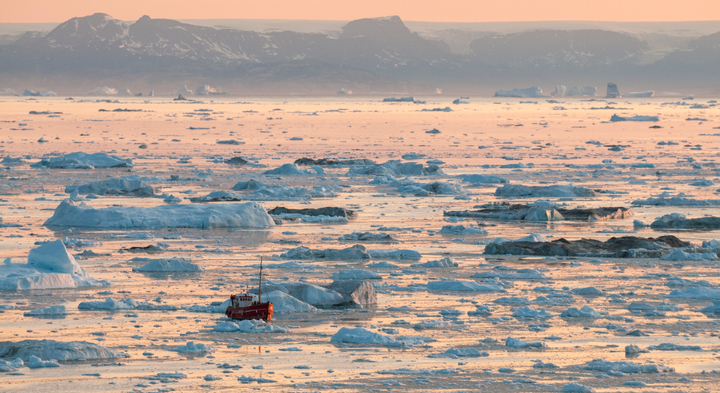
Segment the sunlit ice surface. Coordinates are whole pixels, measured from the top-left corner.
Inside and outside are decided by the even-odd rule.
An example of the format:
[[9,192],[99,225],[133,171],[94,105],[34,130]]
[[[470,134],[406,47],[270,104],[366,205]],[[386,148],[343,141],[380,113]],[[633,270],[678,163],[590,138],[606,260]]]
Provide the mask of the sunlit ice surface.
[[[32,353],[45,362],[58,357],[58,351],[21,349],[25,364],[2,372],[0,388],[7,392],[61,391],[177,391],[266,389],[276,391],[442,390],[447,391],[622,391],[704,391],[717,383],[718,321],[709,306],[720,299],[716,246],[706,243],[719,238],[717,228],[661,228],[648,226],[666,214],[681,213],[688,218],[717,217],[719,118],[713,99],[680,100],[663,98],[557,99],[468,98],[464,104],[452,104],[453,97],[415,97],[426,103],[381,103],[382,97],[223,97],[174,102],[171,98],[1,98],[0,153],[5,159],[0,172],[0,258],[26,264],[30,250],[60,238],[88,276],[112,285],[30,289],[4,288],[0,293],[0,350],[4,361],[12,363],[23,340],[93,343],[111,351],[113,357],[92,358],[90,352],[66,350],[57,367],[27,368]],[[137,220],[121,228],[69,218],[64,225],[43,225],[71,195],[65,187],[136,175],[153,188],[153,194],[79,193],[72,198],[93,208],[226,205],[256,202],[266,209],[338,207],[355,212],[346,220],[273,215],[275,226],[147,227]],[[271,324],[230,325],[219,305],[233,294],[257,291],[260,258],[263,262],[263,296],[298,282],[321,287],[350,277],[366,278],[374,288],[376,305],[318,304],[296,312],[276,311]],[[485,253],[487,246],[532,235],[548,241],[673,236],[691,244],[681,247],[684,253],[706,255],[691,261],[635,251],[629,255],[564,255],[546,254],[502,255]],[[628,208],[634,215],[619,219],[537,220],[446,213],[506,207],[524,204],[547,212],[608,207]],[[421,164],[421,173],[399,173],[376,180],[385,170],[366,165],[298,166],[299,174],[262,174],[302,158],[342,160],[365,159],[381,164],[391,160]],[[54,168],[29,166],[45,159],[75,152],[104,153],[133,161],[132,165],[112,168]],[[571,185],[592,191],[592,195],[502,195],[503,184],[531,186]],[[139,272],[152,259],[182,258],[200,271]],[[368,257],[352,258],[345,252],[299,260],[297,246],[316,251],[345,249],[360,244]],[[262,194],[232,188],[248,180],[307,190]],[[190,201],[217,190],[238,194],[237,201]],[[385,233],[393,240],[343,240],[338,238],[358,232]],[[505,183],[465,183],[460,175],[500,176]],[[111,311],[79,305],[84,302],[104,302],[109,298],[126,302]],[[658,116],[658,122],[610,122],[613,116]],[[32,316],[25,313],[62,305],[67,313]],[[561,316],[570,308],[595,310],[593,316]],[[388,249],[415,251],[420,258],[384,253]],[[456,281],[474,282],[477,286],[453,286]],[[293,293],[297,300],[312,301],[311,296]],[[245,165],[224,162],[242,156]],[[514,339],[537,346],[518,348]],[[5,283],[18,278],[0,274]],[[354,339],[342,339],[351,328]],[[179,204],[165,202],[173,194]]]

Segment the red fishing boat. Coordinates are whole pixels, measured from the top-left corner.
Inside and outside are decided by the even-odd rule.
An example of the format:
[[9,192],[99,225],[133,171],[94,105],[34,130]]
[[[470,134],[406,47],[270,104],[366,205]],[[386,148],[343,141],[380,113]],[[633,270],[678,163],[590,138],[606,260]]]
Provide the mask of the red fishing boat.
[[259,282],[258,300],[254,302],[254,296],[248,293],[235,295],[230,296],[231,303],[226,310],[226,316],[232,319],[239,320],[260,319],[268,322],[271,321],[273,313],[273,304],[269,302],[262,303],[262,260],[261,258]]

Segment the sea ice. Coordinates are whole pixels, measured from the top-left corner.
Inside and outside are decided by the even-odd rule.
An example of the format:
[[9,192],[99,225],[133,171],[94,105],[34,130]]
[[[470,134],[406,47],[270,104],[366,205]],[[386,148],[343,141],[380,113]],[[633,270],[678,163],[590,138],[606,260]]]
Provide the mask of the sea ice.
[[49,226],[104,228],[196,228],[202,229],[243,227],[254,228],[268,228],[276,225],[265,209],[256,202],[215,205],[165,205],[145,208],[133,206],[121,207],[94,208],[83,203],[63,201],[56,209],[52,217],[46,221],[44,225]]

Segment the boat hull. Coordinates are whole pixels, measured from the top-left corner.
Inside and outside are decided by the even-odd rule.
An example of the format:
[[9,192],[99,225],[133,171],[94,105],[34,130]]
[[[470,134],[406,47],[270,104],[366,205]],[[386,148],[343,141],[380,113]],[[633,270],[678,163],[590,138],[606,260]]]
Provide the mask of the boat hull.
[[272,303],[269,302],[265,303],[248,306],[235,308],[229,306],[226,310],[226,317],[236,320],[251,320],[260,319],[266,321],[271,321],[273,313],[273,307]]

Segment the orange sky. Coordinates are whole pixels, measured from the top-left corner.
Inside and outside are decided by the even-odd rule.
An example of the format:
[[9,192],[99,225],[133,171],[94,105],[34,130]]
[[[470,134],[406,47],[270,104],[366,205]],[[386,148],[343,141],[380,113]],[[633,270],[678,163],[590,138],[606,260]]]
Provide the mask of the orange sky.
[[720,20],[720,3],[716,0],[690,0],[686,1],[668,0],[451,0],[447,1],[429,0],[235,0],[26,0],[0,0],[0,23],[30,23],[61,22],[76,16],[83,16],[102,11],[120,20],[135,20],[146,14],[154,18],[187,19],[299,19],[326,20],[349,20],[376,16],[399,15],[402,19],[412,21],[464,22],[574,20],[615,21],[673,21]]

